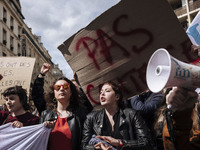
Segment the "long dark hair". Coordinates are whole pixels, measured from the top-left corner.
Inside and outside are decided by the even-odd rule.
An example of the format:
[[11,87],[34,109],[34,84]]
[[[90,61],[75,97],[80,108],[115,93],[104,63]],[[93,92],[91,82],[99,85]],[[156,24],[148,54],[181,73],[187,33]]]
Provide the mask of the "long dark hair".
[[78,93],[75,86],[68,78],[64,77],[59,77],[56,81],[55,79],[55,83],[54,81],[52,86],[50,86],[50,91],[47,96],[46,98],[47,104],[47,109],[52,109],[56,110],[57,106],[57,101],[55,100],[54,93],[54,89],[53,87],[57,81],[62,80],[64,80],[70,84],[70,88],[71,92],[70,102],[68,108],[66,109],[72,111],[78,107],[79,107],[79,98]]
[[119,96],[118,105],[119,108],[123,109],[125,107],[123,101],[123,95],[122,90],[120,86],[121,85],[119,85],[114,82],[110,81],[103,83],[100,89],[102,89],[103,86],[107,84],[111,86],[115,93],[115,94]]
[[29,110],[30,108],[29,104],[27,102],[27,93],[26,89],[23,89],[22,86],[12,86],[14,87],[7,88],[2,94],[4,97],[12,95],[18,95],[21,103],[24,109],[25,110]]

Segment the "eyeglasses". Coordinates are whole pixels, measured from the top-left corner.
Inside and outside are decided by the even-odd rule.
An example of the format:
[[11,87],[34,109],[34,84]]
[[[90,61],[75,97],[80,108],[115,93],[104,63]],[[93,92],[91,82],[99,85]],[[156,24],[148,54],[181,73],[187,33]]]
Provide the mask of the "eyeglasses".
[[69,85],[71,84],[67,83],[63,85],[54,85],[54,90],[56,90],[56,91],[60,90],[61,87],[65,88],[63,89],[67,89],[71,86]]

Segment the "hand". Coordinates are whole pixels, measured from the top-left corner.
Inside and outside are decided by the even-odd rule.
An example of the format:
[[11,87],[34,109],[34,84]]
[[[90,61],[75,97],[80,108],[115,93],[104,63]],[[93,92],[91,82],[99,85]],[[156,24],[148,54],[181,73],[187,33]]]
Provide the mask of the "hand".
[[56,121],[56,120],[52,121],[46,121],[43,123],[45,127],[50,128],[54,128]]
[[173,87],[171,91],[166,95],[166,103],[167,105],[171,105],[173,107],[171,108],[173,112],[177,111],[177,110],[181,111],[186,109],[193,108],[195,103],[196,103],[198,99],[198,95],[194,90],[190,90],[185,88],[177,87]]
[[95,150],[96,149],[105,150],[110,150],[114,147],[110,146],[107,146],[104,144],[100,142],[100,143],[94,145]]
[[73,77],[77,84],[80,86],[80,85],[77,74],[75,73],[77,72],[74,72]]
[[194,45],[192,45],[191,48],[192,52],[196,54],[200,57],[200,46]]
[[22,123],[19,121],[15,121],[10,125],[13,127],[17,127],[18,128],[23,127],[23,123]]
[[117,147],[118,145],[119,147],[119,140],[116,139],[112,137],[108,136],[97,136],[97,138],[101,139],[110,144],[113,146]]
[[41,71],[40,72],[44,74],[47,74],[45,73],[49,72],[50,68],[51,68],[50,64],[46,63],[45,62],[41,68]]

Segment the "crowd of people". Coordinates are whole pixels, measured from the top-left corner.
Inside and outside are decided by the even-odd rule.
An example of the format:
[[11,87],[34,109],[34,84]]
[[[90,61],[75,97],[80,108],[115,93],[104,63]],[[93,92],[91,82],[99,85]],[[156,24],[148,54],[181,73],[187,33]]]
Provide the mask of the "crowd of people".
[[[99,98],[101,109],[95,110],[89,101],[87,97],[81,88],[76,73],[71,81],[65,77],[60,77],[54,82],[49,91],[44,91],[44,79],[51,66],[47,63],[43,63],[40,73],[35,80],[32,90],[31,96],[38,114],[37,116],[29,112],[30,107],[27,101],[27,91],[20,86],[10,87],[3,92],[3,96],[7,103],[0,109],[0,126],[9,123],[14,127],[20,128],[24,126],[28,126],[43,123],[47,128],[51,128],[51,132],[49,136],[48,145],[49,150],[67,149],[68,150],[89,150],[96,149],[109,150],[113,149],[136,150],[195,150],[200,149],[200,139],[199,116],[198,110],[199,103],[198,101],[199,97],[195,89],[189,89],[181,87],[174,87],[166,89],[159,93],[153,93],[148,90],[134,96],[127,100],[124,100],[121,88],[118,84],[110,81],[103,83],[100,89]],[[193,52],[200,57],[200,48],[196,46],[192,47]],[[0,81],[3,77],[0,74]]]

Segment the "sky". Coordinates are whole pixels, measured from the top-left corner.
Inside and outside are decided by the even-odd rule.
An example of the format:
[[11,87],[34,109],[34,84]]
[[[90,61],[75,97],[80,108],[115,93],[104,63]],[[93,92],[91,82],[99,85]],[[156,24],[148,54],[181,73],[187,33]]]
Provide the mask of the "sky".
[[44,46],[48,51],[52,58],[53,64],[59,64],[59,68],[63,71],[64,75],[69,78],[73,78],[73,72],[62,54],[57,48],[60,45],[67,39],[81,29],[85,27],[98,16],[117,3],[121,0],[33,0],[20,0],[21,5],[22,9],[22,13],[25,18],[24,22],[26,23],[29,28],[32,28],[32,33],[38,36],[41,36],[41,40]]

